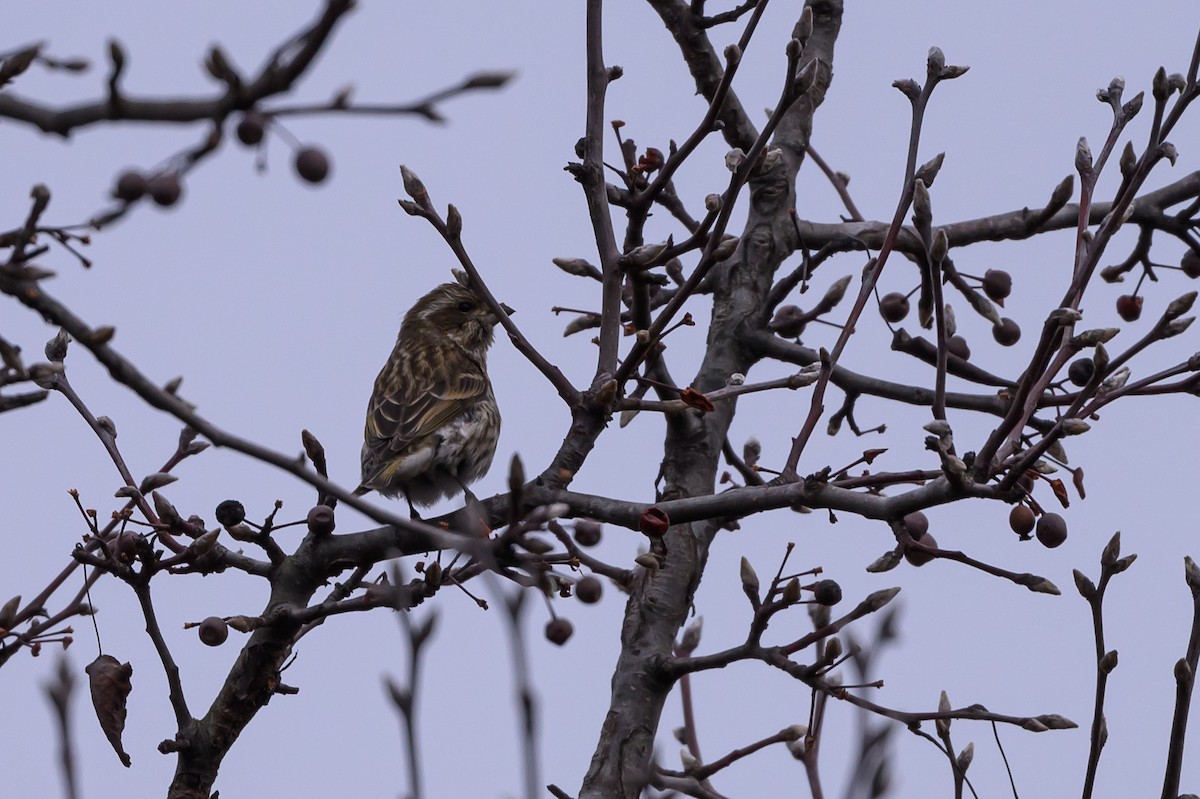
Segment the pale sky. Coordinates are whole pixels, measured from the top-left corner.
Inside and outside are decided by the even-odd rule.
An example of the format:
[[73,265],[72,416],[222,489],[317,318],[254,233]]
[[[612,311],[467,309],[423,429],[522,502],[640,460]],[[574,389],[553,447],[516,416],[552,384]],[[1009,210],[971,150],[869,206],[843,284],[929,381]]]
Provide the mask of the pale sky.
[[[298,90],[297,99],[321,102],[350,82],[361,101],[410,101],[479,70],[516,70],[511,87],[446,103],[443,127],[412,118],[289,118],[288,130],[332,153],[333,177],[316,190],[294,178],[285,140],[271,139],[265,174],[234,140],[187,179],[181,204],[166,212],[147,206],[93,239],[90,271],[59,250],[41,261],[59,275],[46,287],[92,324],[116,326],[115,346],[159,382],[183,374],[182,394],[217,425],[285,452],[300,452],[300,429],[310,428],[327,447],[332,478],[355,485],[364,405],[405,309],[449,272],[454,259],[429,226],[399,210],[401,162],[416,170],[439,205],[454,202],[464,214],[464,240],[486,280],[536,346],[580,386],[592,377],[596,352],[583,335],[564,339],[550,306],[596,307],[592,282],[559,273],[551,257],[596,257],[581,190],[562,169],[583,129],[583,3],[392,3],[363,0]],[[901,585],[901,640],[878,663],[886,687],[870,698],[901,710],[933,710],[943,688],[957,708],[974,703],[1011,715],[1061,713],[1081,729],[1036,735],[1005,727],[1000,733],[1022,797],[1074,795],[1082,786],[1094,675],[1090,616],[1070,577],[1074,567],[1097,579],[1100,549],[1116,529],[1139,561],[1110,588],[1106,628],[1121,663],[1109,681],[1108,736],[1097,796],[1149,795],[1160,790],[1174,695],[1171,666],[1184,654],[1191,614],[1182,556],[1199,554],[1191,504],[1196,479],[1194,404],[1179,397],[1117,402],[1087,436],[1066,442],[1073,464],[1085,466],[1089,499],[1064,511],[1071,537],[1056,551],[1016,541],[1000,505],[967,502],[929,513],[938,543],[1008,569],[1044,574],[1064,596],[1041,596],[951,562],[870,575],[863,568],[894,544],[885,524],[782,512],[749,520],[716,542],[695,608],[705,621],[701,654],[741,642],[751,615],[736,576],[741,555],[771,575],[787,542],[797,543],[791,566],[820,566],[845,589],[844,610],[875,589]],[[1093,93],[1122,74],[1128,96],[1146,89],[1157,66],[1186,73],[1200,18],[1188,0],[975,3],[848,3],[827,100],[815,119],[813,144],[833,167],[850,174],[853,198],[868,219],[891,219],[900,187],[910,107],[890,82],[923,75],[930,45],[972,70],[934,93],[920,160],[947,153],[932,194],[935,224],[1041,205],[1072,167],[1079,135],[1099,151],[1110,117]],[[396,797],[407,790],[398,724],[380,679],[407,680],[405,646],[397,621],[377,612],[338,617],[304,640],[284,680],[302,689],[262,709],[225,761],[216,787],[227,797],[259,795]],[[104,88],[106,38],[116,35],[127,49],[126,90],[155,96],[213,92],[200,61],[214,40],[246,71],[313,15],[317,3],[25,3],[7,13],[4,49],[43,39],[55,57],[86,56],[98,65],[80,77],[32,69],[12,90],[58,104],[97,96]],[[432,604],[441,616],[421,698],[427,797],[509,797],[521,791],[510,653],[498,607],[486,613],[447,589]],[[0,418],[7,556],[0,559],[0,598],[35,595],[62,566],[85,529],[66,489],[106,515],[120,479],[95,437],[60,395]],[[202,127],[121,126],[80,130],[66,143],[0,120],[5,151],[0,228],[22,223],[34,182],[54,192],[47,223],[76,224],[103,207],[116,174],[129,165],[147,169],[206,135]],[[556,603],[577,631],[562,649],[543,641],[544,605],[529,603],[533,680],[541,690],[543,780],[576,794],[605,714],[623,604],[610,585],[601,604]],[[154,748],[174,731],[164,678],[129,588],[106,578],[93,592],[105,652],[134,666],[125,745],[134,767],[123,769],[98,730],[83,684],[75,697],[75,737],[84,797],[162,795],[175,765]],[[705,112],[671,39],[645,4],[609,2],[605,58],[626,72],[610,89],[607,115],[643,147],[684,140]],[[182,624],[212,615],[257,614],[267,593],[262,580],[229,574],[155,580],[158,612],[197,716],[207,708],[241,642],[208,649]],[[1028,356],[1033,327],[1060,296],[1070,271],[1072,236],[1058,234],[1039,242],[974,247],[954,255],[961,270],[1008,269],[1016,284],[1008,310],[1028,335],[1005,352],[964,306],[957,315],[979,363],[1011,375]],[[701,744],[708,759],[807,719],[808,690],[760,665],[744,664],[694,679]],[[481,497],[504,490],[506,462],[518,451],[531,474],[546,466],[569,422],[556,393],[505,339],[491,353],[491,372],[505,423],[494,470],[474,488]],[[0,761],[11,796],[60,795],[51,713],[40,693],[57,652],[5,665]],[[314,493],[277,470],[213,449],[186,463],[165,493],[186,516],[237,498],[259,520],[282,498],[281,518],[303,519]],[[113,383],[80,346],[66,358],[69,377],[95,413],[111,416],[134,475],[154,472],[173,450],[180,425]],[[609,429],[573,486],[578,491],[652,502],[663,422],[644,413],[625,429]],[[889,425],[885,437],[817,437],[800,470],[850,462],[866,447],[890,446],[879,469],[931,468],[922,444],[927,413],[862,399],[859,423]],[[775,0],[733,86],[748,110],[774,103],[785,44],[801,4]],[[735,446],[751,434],[763,440],[763,464],[780,466],[809,406],[807,392],[746,397],[731,431]],[[802,768],[780,747],[746,760],[713,781],[729,797],[808,795]],[[930,744],[898,729],[893,797],[951,796],[950,768]],[[853,370],[932,383],[932,371],[890,350],[887,330],[872,313],[843,360]],[[981,797],[1008,796],[1008,781],[988,725],[955,722],[955,744],[976,743],[970,776]],[[692,209],[725,185],[724,146],[715,136],[691,160],[676,183]],[[831,702],[822,759],[827,796],[840,795],[854,719],[850,708]],[[7,298],[0,308],[0,334],[22,345],[31,362],[55,331]],[[668,354],[676,379],[687,380],[698,361],[708,311],[700,300],[692,311],[702,326],[673,333]],[[834,222],[843,209],[811,164],[801,173],[799,215]],[[1169,300],[1194,287],[1175,271],[1147,292],[1140,336]],[[1174,135],[1182,159],[1150,179],[1153,188],[1196,169],[1193,120]],[[1117,324],[1112,302],[1129,288],[1095,285],[1084,310],[1088,326]],[[631,531],[608,529],[600,556],[627,566],[643,541]],[[663,765],[678,769],[678,697],[672,697],[658,737]],[[98,653],[90,623],[78,619],[70,660],[78,671]],[[1188,335],[1149,355],[1146,364],[1176,363],[1198,348]],[[908,291],[917,280],[908,263],[893,262],[880,289]],[[799,636],[809,623],[802,611],[773,622],[778,642]],[[960,448],[987,432],[977,419],[952,413]],[[815,288],[862,268],[856,254],[829,264]],[[1200,769],[1185,761],[1183,791],[1200,792]],[[1103,262],[1123,260],[1133,239],[1127,232]],[[1180,247],[1164,242],[1154,260],[1177,264]],[[337,517],[342,533],[366,523],[348,510]],[[660,212],[650,238],[679,230]],[[1147,110],[1131,127],[1138,143],[1148,130]],[[831,343],[833,331],[814,330],[805,343]],[[755,380],[789,371],[764,363]]]

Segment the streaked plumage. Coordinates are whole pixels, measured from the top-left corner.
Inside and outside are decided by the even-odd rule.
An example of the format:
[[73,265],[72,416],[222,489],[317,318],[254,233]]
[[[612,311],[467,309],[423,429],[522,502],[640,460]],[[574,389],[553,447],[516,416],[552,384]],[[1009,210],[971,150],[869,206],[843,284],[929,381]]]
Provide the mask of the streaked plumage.
[[428,506],[457,493],[485,474],[492,461],[499,436],[500,417],[486,369],[486,354],[498,319],[468,286],[446,282],[425,295],[405,315],[393,351],[376,380],[367,411],[362,459],[362,491],[375,490],[387,498],[404,494],[410,505]]

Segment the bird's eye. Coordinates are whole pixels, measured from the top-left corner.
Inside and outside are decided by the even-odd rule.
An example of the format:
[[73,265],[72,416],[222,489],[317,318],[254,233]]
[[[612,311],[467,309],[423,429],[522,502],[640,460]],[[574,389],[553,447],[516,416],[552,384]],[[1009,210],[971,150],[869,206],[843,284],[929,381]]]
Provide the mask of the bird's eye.
[[475,308],[474,304],[468,301],[463,301],[458,303],[457,307],[460,312],[466,313],[471,311]]

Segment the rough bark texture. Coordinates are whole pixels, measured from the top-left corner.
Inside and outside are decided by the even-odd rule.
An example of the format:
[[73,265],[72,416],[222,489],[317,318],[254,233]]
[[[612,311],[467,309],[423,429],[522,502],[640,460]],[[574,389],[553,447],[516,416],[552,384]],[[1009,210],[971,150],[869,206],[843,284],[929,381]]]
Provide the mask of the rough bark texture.
[[[642,572],[631,590],[621,636],[621,654],[614,670],[612,699],[591,764],[579,798],[639,797],[648,780],[650,760],[663,706],[673,686],[663,671],[699,583],[718,524],[706,521],[673,526],[665,538],[667,553],[665,567],[654,572]],[[811,130],[813,114],[830,80],[833,50],[842,15],[842,2],[813,2],[814,32],[801,60],[801,68],[813,58],[822,61],[816,86],[792,105],[777,130],[773,144],[784,151],[780,165],[750,184],[750,214],[737,252],[714,270],[713,312],[709,330],[706,355],[692,385],[703,393],[724,386],[732,373],[747,373],[759,357],[745,341],[746,332],[764,327],[763,310],[776,268],[796,249],[796,236],[789,212],[795,205],[795,180]],[[701,417],[688,413],[669,416],[662,469],[665,500],[713,493],[722,445],[736,410],[732,401]],[[675,36],[698,48],[695,35]],[[690,63],[697,56],[684,49]],[[697,86],[703,94],[709,83]]]
[[169,799],[209,799],[222,761],[240,734],[277,691],[280,684],[280,669],[291,652],[295,636],[301,625],[293,618],[293,611],[305,608],[326,576],[314,571],[315,564],[324,560],[316,552],[327,539],[310,538],[282,565],[271,581],[272,593],[262,617],[269,624],[254,631],[241,651],[219,693],[203,719],[196,720],[177,742],[180,747],[176,772],[168,793]]

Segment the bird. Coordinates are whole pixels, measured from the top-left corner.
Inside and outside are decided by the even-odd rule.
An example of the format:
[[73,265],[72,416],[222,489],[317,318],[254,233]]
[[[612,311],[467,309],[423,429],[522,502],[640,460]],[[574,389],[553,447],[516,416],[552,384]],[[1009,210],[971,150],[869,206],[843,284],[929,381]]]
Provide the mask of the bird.
[[[492,463],[502,422],[487,370],[486,358],[499,318],[471,286],[466,276],[455,273],[460,282],[440,284],[418,300],[404,316],[394,348],[375,381],[367,409],[361,461],[361,484],[355,493],[364,494],[372,490],[389,499],[404,494],[413,518],[420,519],[415,506],[428,507],[461,491],[470,496],[468,485],[484,475]],[[513,313],[508,306],[500,305],[506,313]]]

